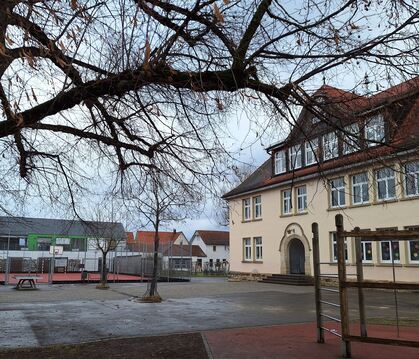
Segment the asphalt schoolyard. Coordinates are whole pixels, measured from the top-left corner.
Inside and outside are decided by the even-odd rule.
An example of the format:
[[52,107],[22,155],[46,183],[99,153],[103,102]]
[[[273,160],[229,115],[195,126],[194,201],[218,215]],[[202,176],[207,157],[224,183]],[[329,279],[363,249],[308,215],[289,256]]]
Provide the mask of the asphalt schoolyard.
[[[242,348],[253,342],[248,339],[261,336],[274,340],[270,347],[275,348],[281,341],[265,333],[275,333],[286,324],[314,322],[315,318],[313,288],[276,285],[253,282],[228,282],[224,279],[196,279],[189,283],[160,283],[159,292],[165,300],[161,304],[139,303],[134,297],[142,295],[146,289],[145,284],[138,283],[122,284],[111,284],[109,291],[97,290],[94,285],[64,285],[40,286],[39,291],[16,291],[10,287],[0,287],[0,348],[38,347],[59,344],[79,343],[112,338],[131,337],[146,337],[180,333],[201,332],[210,355],[214,357],[247,357],[242,352],[232,351],[232,348]],[[394,298],[393,293],[379,291],[367,292],[367,313],[372,323],[380,322],[383,317],[390,321],[395,318]],[[401,292],[398,296],[400,317],[404,322],[419,320],[419,293]],[[315,342],[315,329],[311,334],[310,324],[306,324],[300,335],[311,343]],[[357,315],[356,297],[352,296],[350,310],[351,316],[356,321]],[[288,332],[294,330],[298,338],[298,327],[289,327]],[[281,357],[265,351],[265,357]],[[226,345],[221,344],[223,340],[229,342],[228,351]],[[240,338],[247,338],[244,343],[240,345]],[[256,349],[258,340],[250,347]],[[263,332],[262,327],[271,329]],[[329,314],[337,314],[331,310]],[[219,348],[223,348],[223,355]]]

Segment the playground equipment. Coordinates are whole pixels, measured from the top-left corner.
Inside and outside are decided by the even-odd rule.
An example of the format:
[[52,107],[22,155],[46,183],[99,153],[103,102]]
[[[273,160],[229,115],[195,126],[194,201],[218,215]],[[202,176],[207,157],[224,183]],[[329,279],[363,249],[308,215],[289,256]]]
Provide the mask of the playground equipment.
[[[399,323],[397,290],[419,290],[419,283],[396,282],[394,255],[392,255],[392,265],[393,281],[364,280],[362,256],[362,241],[366,239],[370,241],[390,241],[390,250],[393,250],[393,241],[405,241],[419,238],[419,231],[401,230],[383,231],[362,231],[357,227],[352,231],[346,232],[344,228],[342,214],[337,214],[335,220],[337,238],[337,264],[338,274],[321,274],[321,265],[336,263],[320,261],[319,238],[319,231],[317,222],[312,224],[313,242],[313,255],[315,290],[317,333],[317,343],[324,343],[324,332],[326,331],[341,338],[342,346],[342,355],[347,358],[351,358],[351,342],[358,342],[415,347],[419,348],[419,341],[372,337],[368,335],[366,319],[364,295],[364,288],[385,289],[392,289],[394,293],[396,314],[397,333],[399,337]],[[348,288],[357,288],[359,315],[360,335],[354,335],[350,333],[348,303]],[[355,238],[356,270],[355,280],[347,280],[345,253],[345,238]],[[339,303],[326,301],[321,297],[324,291],[339,294]],[[340,309],[340,318],[325,314],[322,310],[324,305]],[[322,285],[322,279],[338,279],[338,288],[332,288]],[[334,329],[327,328],[324,323],[324,318],[340,324],[340,333]]]

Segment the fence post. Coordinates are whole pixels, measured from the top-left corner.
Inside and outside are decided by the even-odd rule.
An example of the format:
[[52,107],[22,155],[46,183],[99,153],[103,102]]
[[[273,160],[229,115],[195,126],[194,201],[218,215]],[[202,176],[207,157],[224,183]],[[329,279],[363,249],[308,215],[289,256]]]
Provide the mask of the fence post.
[[312,230],[313,238],[312,236],[313,259],[314,274],[315,294],[316,315],[317,327],[317,343],[324,343],[324,333],[322,320],[321,313],[321,295],[320,284],[321,286],[320,279],[321,281],[320,274],[320,259],[319,242],[318,223],[312,223]]
[[9,280],[11,264],[11,259],[8,255],[6,258],[5,279],[5,285],[7,285],[9,284]]
[[[358,303],[359,307],[360,325],[360,332],[362,337],[367,337],[366,321],[365,314],[365,307],[364,292],[362,287],[358,287]],[[355,246],[356,262],[357,280],[358,284],[363,283],[364,278],[363,274],[362,255],[362,246],[361,242],[362,238],[360,237],[355,237]],[[357,227],[353,230],[356,232],[359,232],[361,228]]]
[[343,234],[344,230],[343,221],[343,217],[340,213],[335,216],[336,231],[337,235],[337,246],[338,268],[339,289],[340,303],[341,324],[342,344],[342,355],[347,358],[351,358],[351,343],[346,339],[349,335],[348,301],[346,284],[343,284],[347,281],[346,274],[345,251],[345,238]]

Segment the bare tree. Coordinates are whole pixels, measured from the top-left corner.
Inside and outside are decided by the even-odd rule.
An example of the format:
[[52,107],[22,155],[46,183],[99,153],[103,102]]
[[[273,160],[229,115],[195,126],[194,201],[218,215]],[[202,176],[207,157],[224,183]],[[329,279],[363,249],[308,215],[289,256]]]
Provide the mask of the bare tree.
[[159,247],[160,243],[159,232],[162,227],[179,222],[184,220],[199,208],[199,202],[202,196],[199,192],[199,187],[192,182],[188,184],[186,178],[182,183],[176,182],[165,173],[157,171],[150,171],[146,173],[143,173],[143,177],[137,177],[137,186],[131,188],[129,194],[125,193],[125,199],[129,198],[130,205],[134,207],[136,211],[143,220],[143,226],[147,227],[151,226],[154,232],[153,271],[151,281],[147,291],[142,298],[145,300],[161,301],[157,289],[159,261]]
[[93,221],[83,222],[88,229],[90,243],[94,245],[101,253],[100,279],[100,284],[96,287],[100,289],[105,289],[109,288],[108,283],[108,272],[107,259],[109,253],[116,250],[119,244],[125,240],[125,233],[123,225],[115,221],[113,210],[108,217],[103,206],[99,209],[97,208],[95,212],[95,217]]
[[0,4],[0,99],[2,110],[0,125],[0,151],[4,173],[20,175],[25,181],[14,187],[2,178],[1,191],[22,196],[22,184],[30,185],[42,194],[51,193],[55,203],[67,191],[74,207],[78,191],[84,190],[85,177],[94,177],[86,168],[99,165],[110,174],[115,165],[120,176],[135,167],[181,167],[195,176],[217,174],[218,159],[223,154],[222,137],[225,121],[237,106],[261,110],[269,116],[262,128],[271,128],[279,118],[287,122],[290,106],[310,101],[303,88],[335,76],[342,80],[349,74],[354,78],[349,86],[355,87],[364,82],[364,73],[368,74],[370,87],[417,74],[418,12],[414,2],[393,0],[376,1],[304,0],[285,4],[276,0],[209,1],[151,0],[82,0],[60,1],[38,0],[2,0]]
[[223,195],[228,192],[235,188],[248,178],[254,171],[255,167],[249,164],[245,163],[240,163],[242,164],[232,166],[230,175],[221,184],[217,190],[217,194],[214,201],[215,208],[214,210],[216,211],[215,216],[219,225],[224,226],[229,226],[229,207],[227,201],[222,198]]

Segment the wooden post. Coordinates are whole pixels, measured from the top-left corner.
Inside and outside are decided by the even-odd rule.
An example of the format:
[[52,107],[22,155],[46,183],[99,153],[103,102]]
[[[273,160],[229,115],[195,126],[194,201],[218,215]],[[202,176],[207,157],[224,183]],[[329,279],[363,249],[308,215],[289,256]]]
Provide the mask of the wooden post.
[[[358,302],[359,306],[360,326],[360,331],[361,337],[367,337],[366,321],[365,314],[365,304],[363,288],[360,286],[358,289]],[[362,248],[361,237],[355,237],[355,248],[356,260],[357,282],[362,283],[364,279],[363,275],[362,254]],[[361,228],[357,227],[353,230],[356,232],[359,232]]]
[[341,323],[342,345],[342,355],[347,358],[351,358],[351,345],[349,340],[347,339],[349,335],[349,328],[348,305],[347,289],[344,283],[346,282],[346,274],[345,251],[345,238],[343,234],[344,230],[343,221],[343,216],[339,214],[335,216],[335,220],[337,237],[337,246],[338,268],[339,289],[340,305]]
[[319,242],[318,223],[312,223],[312,230],[313,238],[312,236],[313,259],[314,274],[315,294],[316,315],[317,327],[317,343],[324,343],[324,334],[321,312],[321,292],[320,287],[321,283],[320,270],[320,259]]

